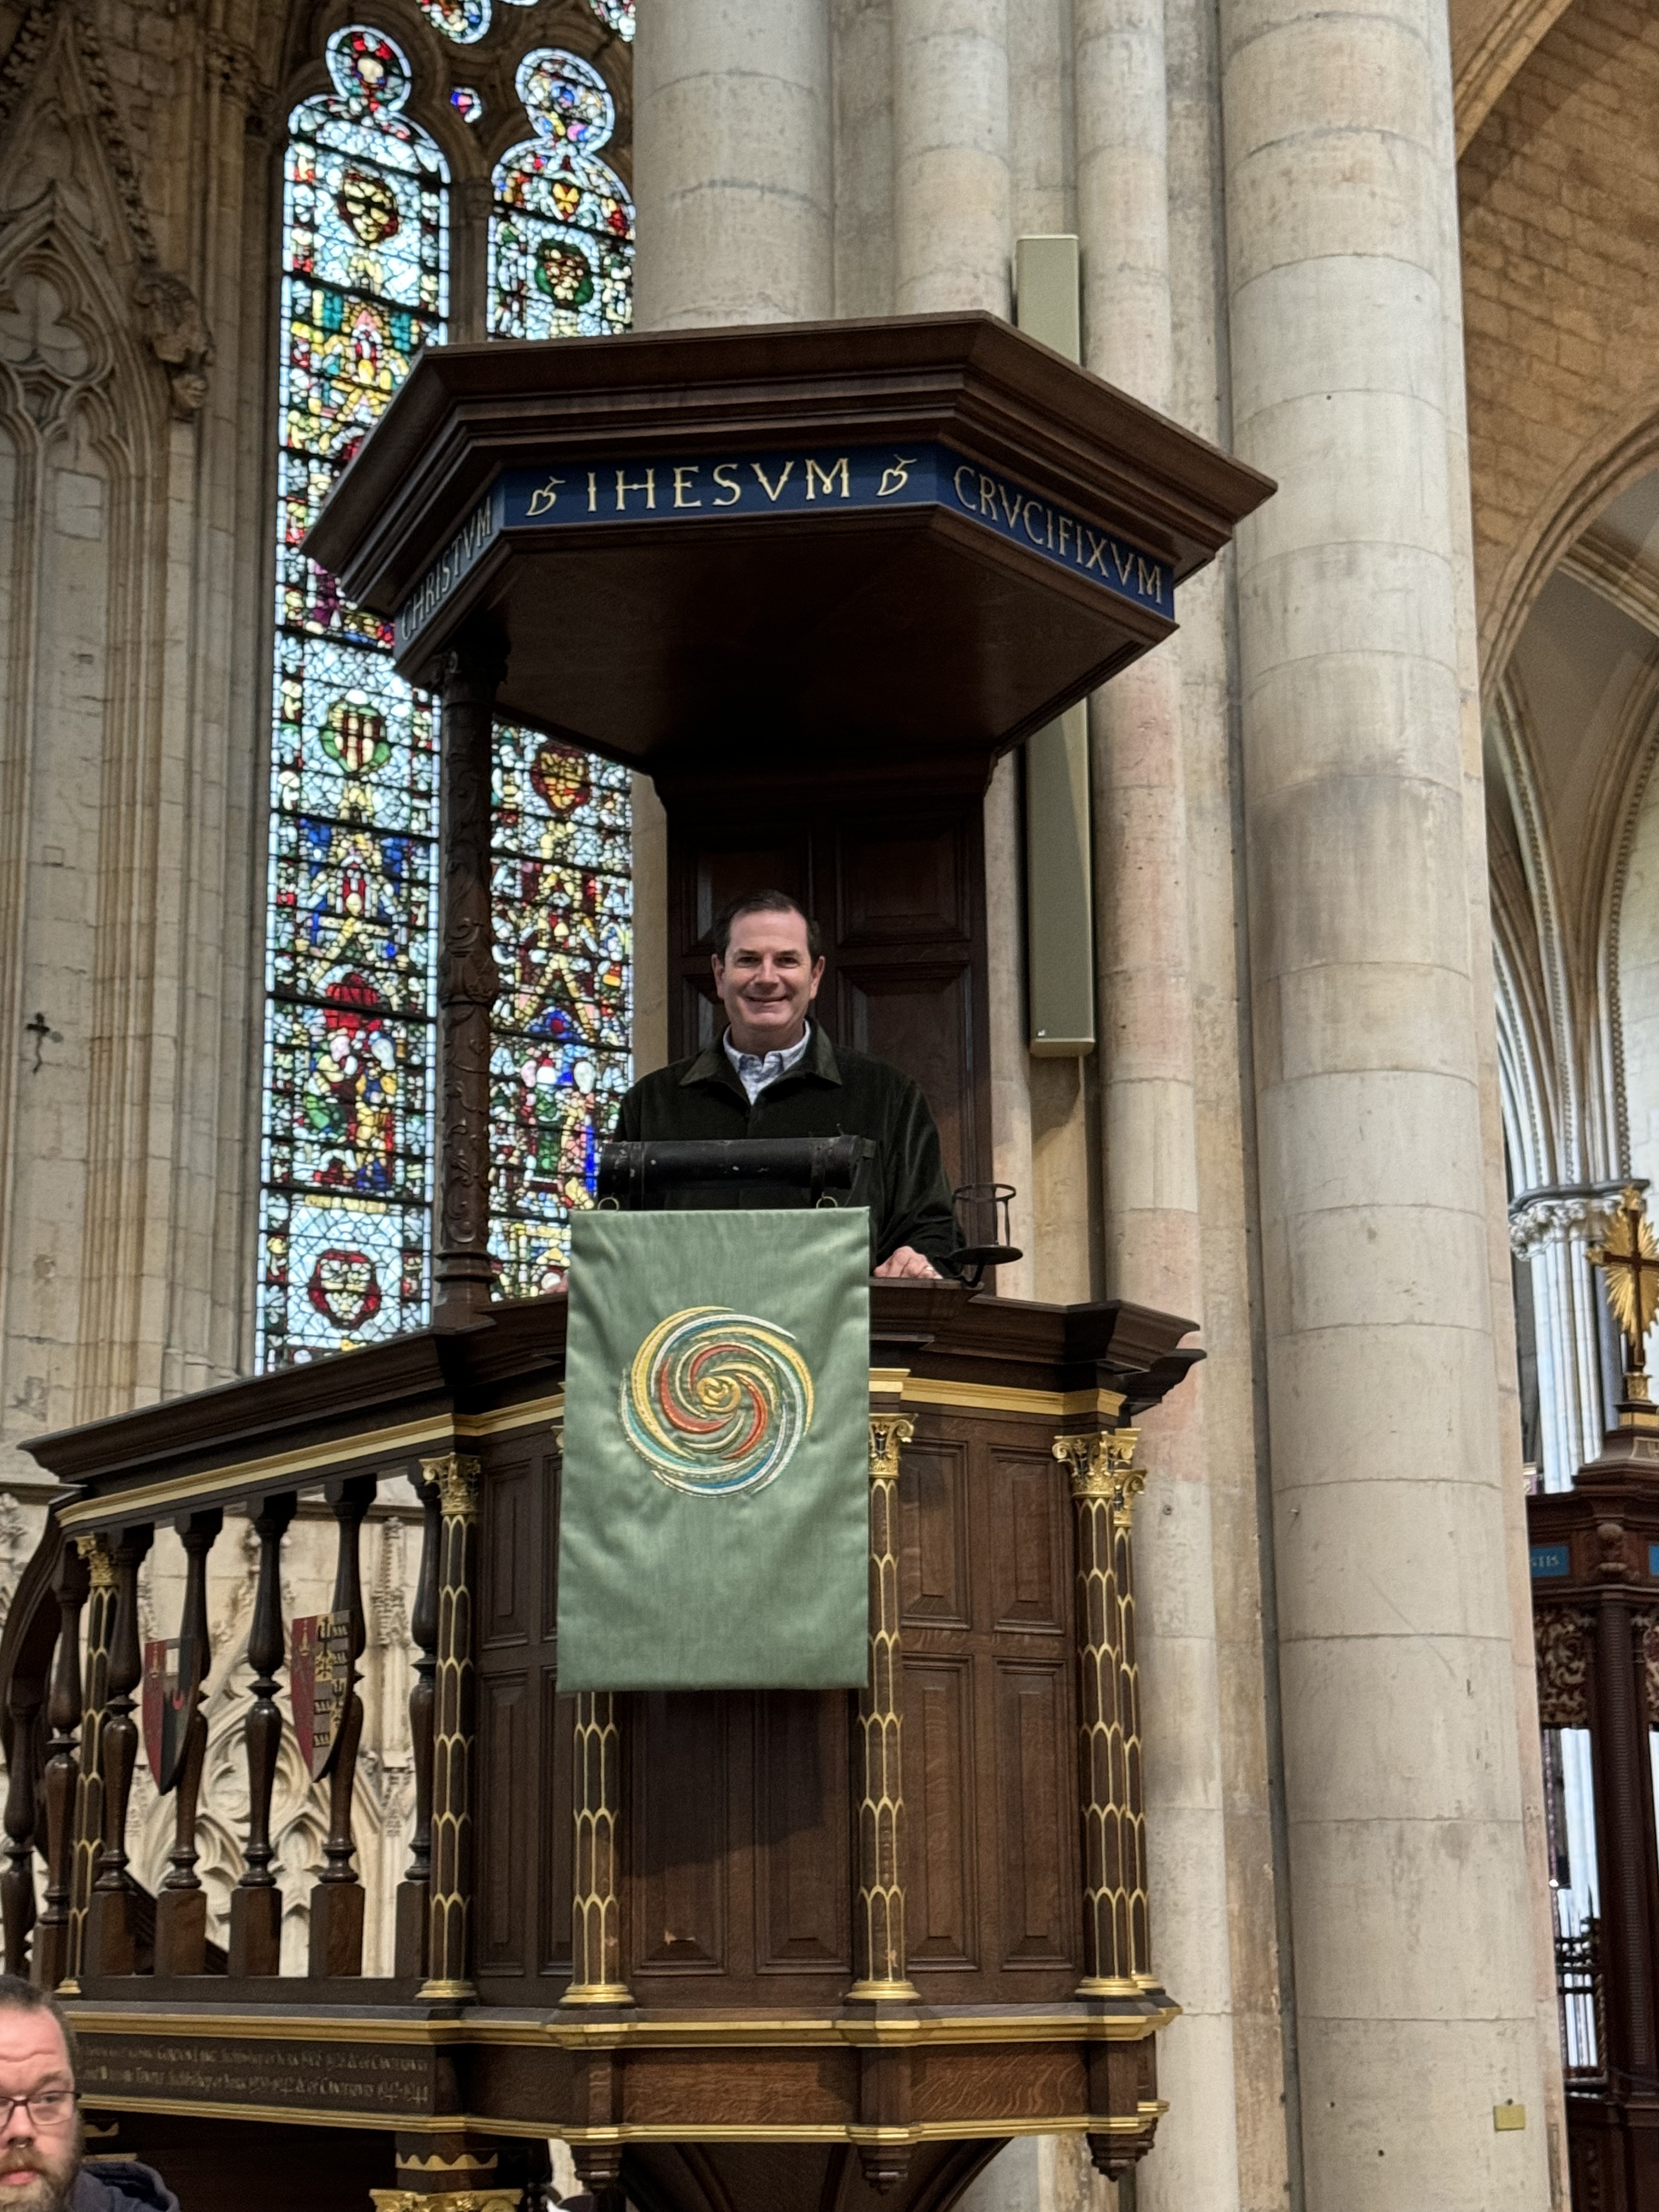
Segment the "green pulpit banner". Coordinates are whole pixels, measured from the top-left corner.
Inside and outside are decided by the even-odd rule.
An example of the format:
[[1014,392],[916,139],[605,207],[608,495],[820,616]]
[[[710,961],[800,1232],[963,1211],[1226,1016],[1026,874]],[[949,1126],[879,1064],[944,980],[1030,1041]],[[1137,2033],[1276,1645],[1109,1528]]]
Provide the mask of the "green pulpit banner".
[[590,1212],[573,1218],[557,1607],[559,1691],[862,1686],[867,1677],[869,1218],[865,1209]]

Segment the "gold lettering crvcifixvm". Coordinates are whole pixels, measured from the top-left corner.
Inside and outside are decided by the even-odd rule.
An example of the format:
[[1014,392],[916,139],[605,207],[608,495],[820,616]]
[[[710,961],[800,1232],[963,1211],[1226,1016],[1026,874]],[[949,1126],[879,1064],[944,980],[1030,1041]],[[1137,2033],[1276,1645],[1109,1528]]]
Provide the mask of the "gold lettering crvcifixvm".
[[[975,472],[970,465],[963,463],[956,470],[953,481],[957,498],[963,507],[972,511],[975,504],[972,490]],[[969,489],[965,492],[962,485],[964,475],[969,480]]]
[[1143,557],[1136,554],[1139,587],[1143,593],[1149,593],[1156,602],[1161,599],[1163,590],[1161,565],[1154,562],[1150,568]]
[[831,495],[837,476],[840,482],[840,496],[844,499],[850,496],[849,457],[843,455],[825,470],[815,460],[810,458],[805,462],[806,497],[811,501],[817,496],[817,487],[820,486],[826,496]]
[[633,480],[627,479],[625,470],[619,467],[616,471],[616,512],[626,513],[626,498],[629,492],[641,491],[645,492],[647,509],[655,511],[655,469],[648,465],[642,478]]
[[[884,469],[878,486],[877,497],[883,498],[892,496],[902,489],[908,482],[910,470],[915,464],[915,457],[896,456],[894,461]],[[961,497],[959,483],[957,495]],[[963,472],[958,469],[957,477]]]
[[551,512],[556,505],[556,492],[565,480],[556,476],[550,476],[545,483],[536,489],[532,495],[526,510],[528,518],[534,519],[545,513]]

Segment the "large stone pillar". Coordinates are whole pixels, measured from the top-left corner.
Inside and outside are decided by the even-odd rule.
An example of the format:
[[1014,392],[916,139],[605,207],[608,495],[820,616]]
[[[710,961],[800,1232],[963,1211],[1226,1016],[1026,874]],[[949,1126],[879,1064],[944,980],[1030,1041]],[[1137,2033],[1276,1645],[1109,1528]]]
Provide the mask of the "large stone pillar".
[[[1140,1639],[1154,1972],[1183,2005],[1183,2016],[1159,2043],[1160,2092],[1171,2107],[1136,2184],[1146,2212],[1236,2212],[1239,2190],[1211,1506],[1202,1370],[1145,1424],[1141,1451],[1149,1481],[1140,1522]],[[1107,1292],[1202,1320],[1205,1308],[1199,1200],[1187,822],[1180,658],[1170,643],[1122,673],[1092,705]],[[1164,0],[1079,0],[1075,20],[1079,225],[1083,271],[1085,365],[1158,410],[1170,408],[1173,378]]]
[[[1304,2151],[1309,2204],[1376,2212],[1417,2202],[1457,2212],[1548,2202],[1505,1553],[1480,1093],[1480,1036],[1467,870],[1458,635],[1459,539],[1449,509],[1447,331],[1455,321],[1456,260],[1445,231],[1444,42],[1431,0],[1396,0],[1362,15],[1329,13],[1310,0],[1221,0],[1236,447],[1282,489],[1238,535],[1241,674],[1263,1265]],[[1509,2097],[1537,2116],[1528,2130],[1497,2132],[1492,2107]]]
[[896,229],[896,311],[901,314],[981,307],[1006,317],[1010,309],[1012,246],[1007,0],[894,0],[892,22]]
[[821,318],[832,313],[831,98],[827,0],[674,0],[641,9],[635,55],[635,177],[637,205],[636,325],[644,330]]

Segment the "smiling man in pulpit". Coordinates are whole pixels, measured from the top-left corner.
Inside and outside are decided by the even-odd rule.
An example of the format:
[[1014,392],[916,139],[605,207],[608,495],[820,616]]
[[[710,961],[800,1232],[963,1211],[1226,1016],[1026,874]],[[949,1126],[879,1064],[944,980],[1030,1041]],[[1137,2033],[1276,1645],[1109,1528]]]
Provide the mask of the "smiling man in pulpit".
[[616,1134],[627,1140],[720,1140],[850,1135],[871,1140],[875,1151],[861,1168],[848,1203],[871,1211],[873,1273],[883,1278],[939,1275],[958,1241],[934,1118],[919,1086],[889,1063],[833,1044],[811,1013],[825,968],[817,927],[793,900],[775,890],[760,890],[728,902],[714,926],[713,981],[728,1024],[722,1039],[698,1054],[643,1077],[622,1101]]

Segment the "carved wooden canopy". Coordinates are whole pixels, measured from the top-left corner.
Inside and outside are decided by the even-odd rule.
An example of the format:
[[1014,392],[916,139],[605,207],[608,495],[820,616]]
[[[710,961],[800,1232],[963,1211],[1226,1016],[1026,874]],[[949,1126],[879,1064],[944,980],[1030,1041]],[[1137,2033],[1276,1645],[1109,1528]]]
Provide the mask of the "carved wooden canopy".
[[471,627],[497,625],[510,651],[498,709],[672,781],[717,747],[727,769],[748,753],[771,781],[921,770],[930,784],[982,782],[995,756],[1171,632],[1176,583],[1208,561],[1272,488],[1269,481],[988,314],[441,348],[424,356],[348,470],[307,543],[349,598],[396,621],[399,668],[430,683],[440,655]]

